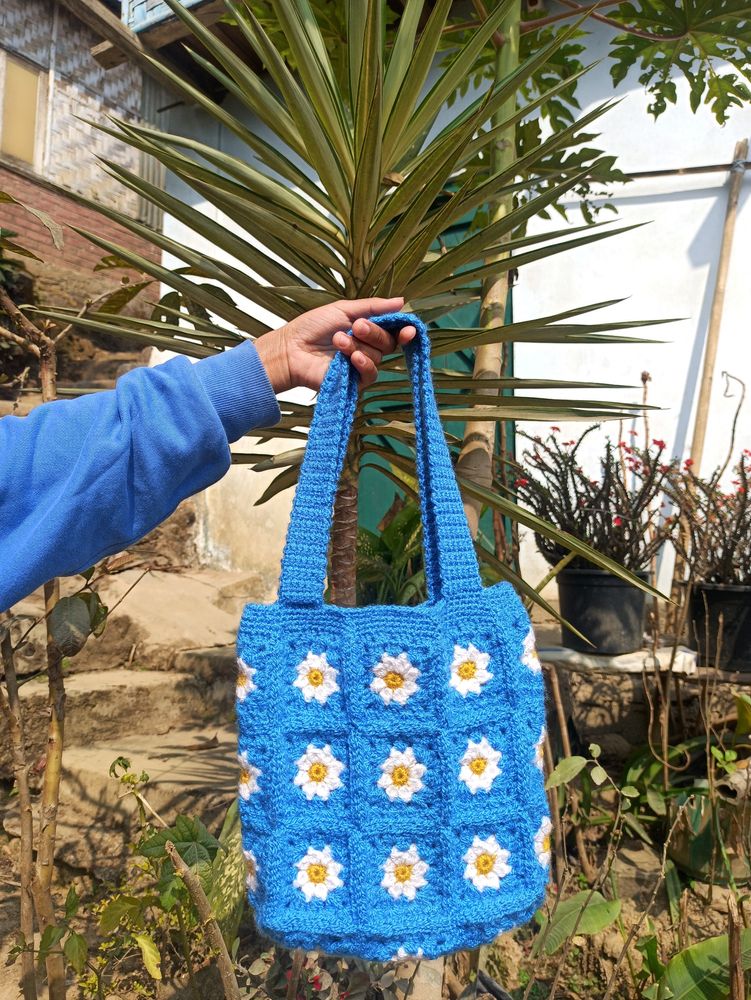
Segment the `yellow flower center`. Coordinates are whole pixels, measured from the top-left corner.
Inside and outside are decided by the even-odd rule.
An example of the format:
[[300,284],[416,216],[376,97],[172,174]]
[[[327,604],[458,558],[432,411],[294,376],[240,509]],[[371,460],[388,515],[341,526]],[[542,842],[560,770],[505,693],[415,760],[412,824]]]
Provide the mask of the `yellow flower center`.
[[551,848],[551,837],[548,833],[543,839],[541,845],[541,853],[549,852]]
[[308,768],[308,775],[311,780],[315,782],[320,782],[324,780],[328,772],[327,766],[321,762],[315,762]]
[[242,768],[240,772],[240,783],[245,784],[249,783],[251,779],[250,771],[246,768]]
[[307,677],[309,684],[314,687],[317,687],[322,685],[324,681],[324,676],[322,671],[318,668],[314,668],[309,671]]
[[489,853],[485,853],[478,856],[475,861],[476,872],[481,875],[487,875],[493,868],[495,861],[495,856]]
[[412,878],[413,865],[403,863],[395,866],[394,873],[395,880],[400,883],[408,882]]
[[488,762],[486,758],[481,757],[477,757],[469,763],[469,767],[473,774],[478,776],[483,774],[487,767]]
[[245,863],[246,871],[249,876],[254,876],[256,873],[256,864],[252,859],[246,858]]
[[404,765],[397,765],[392,771],[391,775],[393,784],[399,787],[406,785],[409,781],[410,777],[410,773],[409,768]]
[[477,670],[477,666],[475,662],[471,660],[466,660],[459,665],[457,669],[457,673],[462,680],[468,680],[475,677]]
[[237,687],[243,688],[247,686],[248,682],[248,678],[243,672],[239,672],[237,678]]
[[384,681],[387,687],[392,690],[396,690],[402,687],[405,682],[404,676],[400,673],[396,671],[390,671],[384,676]]
[[319,863],[315,863],[308,866],[307,873],[309,881],[314,884],[321,884],[325,882],[327,875],[327,869],[325,865]]

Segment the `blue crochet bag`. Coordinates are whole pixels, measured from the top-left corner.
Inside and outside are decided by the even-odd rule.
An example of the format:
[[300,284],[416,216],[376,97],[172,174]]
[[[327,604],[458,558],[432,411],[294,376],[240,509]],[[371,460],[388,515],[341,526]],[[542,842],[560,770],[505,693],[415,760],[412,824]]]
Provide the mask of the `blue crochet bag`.
[[314,415],[291,516],[276,604],[245,607],[239,631],[237,709],[241,774],[239,796],[249,897],[261,929],[284,946],[383,961],[409,955],[437,956],[492,940],[497,934],[529,919],[543,897],[550,865],[550,825],[542,775],[543,683],[527,612],[509,583],[483,588],[432,387],[429,338],[425,324],[410,314],[391,314],[374,320],[391,331],[413,323],[419,335],[405,350],[412,383],[428,600],[420,606],[341,607],[323,603],[332,510],[358,396],[358,376],[340,353],[330,365]]

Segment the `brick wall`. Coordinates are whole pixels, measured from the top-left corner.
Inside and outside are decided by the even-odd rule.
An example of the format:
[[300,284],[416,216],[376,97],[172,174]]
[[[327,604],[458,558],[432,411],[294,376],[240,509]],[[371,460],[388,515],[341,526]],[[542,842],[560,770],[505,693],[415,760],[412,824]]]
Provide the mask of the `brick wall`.
[[105,252],[75,233],[69,226],[74,224],[120,244],[151,260],[158,260],[161,253],[143,240],[136,237],[91,209],[77,203],[61,189],[39,181],[0,164],[0,190],[35,208],[43,210],[64,227],[64,246],[61,252],[55,249],[47,230],[36,218],[19,206],[5,203],[0,204],[0,226],[18,233],[18,242],[38,255],[45,264],[27,260],[28,270],[35,276],[36,296],[41,303],[79,307],[88,295],[94,295],[117,284],[122,272],[117,271],[97,272],[92,271]]

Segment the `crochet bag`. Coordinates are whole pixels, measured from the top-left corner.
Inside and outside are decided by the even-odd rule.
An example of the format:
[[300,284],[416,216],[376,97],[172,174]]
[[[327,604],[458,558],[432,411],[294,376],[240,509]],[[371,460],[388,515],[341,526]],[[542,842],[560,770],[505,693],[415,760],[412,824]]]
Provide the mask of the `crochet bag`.
[[332,360],[317,403],[292,511],[276,604],[245,607],[238,635],[239,802],[249,898],[261,929],[284,946],[383,961],[410,955],[434,956],[477,946],[529,918],[543,898],[550,862],[550,824],[542,777],[543,683],[527,613],[509,583],[483,588],[432,387],[429,338],[425,324],[410,314],[391,314],[374,320],[391,331],[413,323],[419,335],[405,350],[412,383],[428,600],[420,606],[339,607],[322,602],[332,510],[358,396],[358,376],[341,353]]

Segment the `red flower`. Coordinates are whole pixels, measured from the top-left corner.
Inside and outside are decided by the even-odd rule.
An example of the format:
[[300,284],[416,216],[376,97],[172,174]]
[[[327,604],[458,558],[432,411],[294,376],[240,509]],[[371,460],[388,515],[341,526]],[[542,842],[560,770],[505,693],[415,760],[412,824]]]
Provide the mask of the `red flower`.
[[694,460],[691,458],[687,458],[684,462],[684,466],[686,469],[690,469],[694,464]]
[[567,447],[575,445],[575,440],[569,440],[571,441],[562,442],[563,446]]
[[638,434],[637,430],[633,429],[632,428],[629,432],[629,433],[631,436],[635,436]]
[[613,519],[613,524],[615,527],[619,527],[623,525],[623,520],[620,516],[616,515]]
[[653,439],[653,445],[662,450],[666,448],[666,442],[660,439]]
[[553,425],[551,425],[550,430],[554,433],[560,433],[560,427]]
[[670,465],[662,464],[659,467],[661,473],[666,473],[670,471]]
[[619,441],[617,447],[620,448],[627,448],[626,442],[624,441]]
[[529,485],[529,480],[525,478],[519,478],[514,481],[514,487],[523,487]]
[[320,993],[321,987],[321,982],[320,975],[315,975],[312,980],[312,986],[315,991]]

